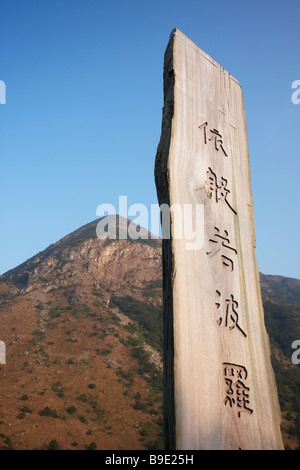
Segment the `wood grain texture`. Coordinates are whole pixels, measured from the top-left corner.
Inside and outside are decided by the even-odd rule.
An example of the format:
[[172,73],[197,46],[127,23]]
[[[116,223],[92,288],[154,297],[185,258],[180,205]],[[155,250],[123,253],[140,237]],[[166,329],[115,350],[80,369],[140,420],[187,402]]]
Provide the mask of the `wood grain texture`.
[[[189,241],[185,235],[184,224],[175,212],[171,211],[171,238],[163,240],[164,316],[164,422],[165,448],[173,449],[282,449],[280,426],[280,412],[274,374],[271,366],[269,342],[265,327],[255,249],[255,235],[246,124],[241,87],[238,81],[177,29],[171,33],[164,60],[164,104],[161,135],[155,162],[155,178],[159,204],[200,207],[202,211],[201,225],[197,226],[195,216],[193,228],[203,242],[197,249],[187,249]],[[178,238],[176,230],[181,227],[184,235]]]

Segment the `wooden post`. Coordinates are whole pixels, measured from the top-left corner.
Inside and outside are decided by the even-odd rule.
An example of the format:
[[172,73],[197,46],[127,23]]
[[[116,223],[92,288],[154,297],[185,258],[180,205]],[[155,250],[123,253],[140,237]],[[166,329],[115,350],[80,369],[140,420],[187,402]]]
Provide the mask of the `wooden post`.
[[269,341],[265,327],[258,268],[256,263],[254,221],[246,125],[241,86],[236,79],[176,28],[172,33],[165,53],[164,70],[164,105],[161,138],[158,146],[155,165],[155,178],[159,203],[171,208],[170,237],[163,233],[164,323],[164,428],[166,449],[283,449],[280,428],[281,417],[273,370],[271,365]]

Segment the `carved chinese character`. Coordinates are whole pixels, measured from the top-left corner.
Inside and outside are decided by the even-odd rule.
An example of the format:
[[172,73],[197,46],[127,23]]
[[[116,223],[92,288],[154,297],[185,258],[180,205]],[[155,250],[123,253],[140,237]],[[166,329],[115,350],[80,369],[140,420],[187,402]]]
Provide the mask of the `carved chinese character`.
[[[216,302],[215,304],[221,315],[217,320],[217,324],[220,326],[222,323],[224,327],[228,327],[230,331],[236,328],[243,334],[243,336],[247,337],[246,333],[243,330],[240,326],[238,322],[239,317],[237,312],[238,306],[238,302],[235,300],[233,295],[230,295],[230,297],[225,299],[224,303]],[[221,294],[217,289],[216,293],[218,297],[218,301]]]
[[215,231],[214,238],[208,240],[216,245],[214,249],[205,253],[210,257],[214,256],[221,251],[220,256],[221,254],[221,260],[223,265],[233,272],[234,266],[233,260],[226,254],[233,253],[237,256],[237,250],[230,245],[230,241],[228,237],[228,231],[224,229],[224,235],[221,235],[218,227],[215,227]]
[[206,182],[207,190],[209,198],[216,202],[222,201],[226,203],[231,210],[236,214],[237,213],[230,204],[227,197],[230,191],[227,187],[227,180],[223,177],[220,178],[220,186],[218,183],[217,177],[210,167],[207,173],[207,178]]
[[223,363],[223,369],[224,377],[226,385],[226,396],[224,402],[225,405],[229,405],[231,408],[236,407],[238,412],[238,417],[240,417],[242,412],[252,414],[253,410],[249,406],[249,396],[250,388],[244,384],[248,376],[246,368],[244,366],[231,363]]
[[207,130],[208,122],[205,122],[199,126],[198,125],[199,129],[203,129],[204,133],[204,141],[206,145],[209,141],[214,142],[215,149],[218,151],[221,149],[226,157],[228,156],[223,146],[223,143],[222,136],[217,129],[213,128],[214,129],[209,129],[210,134],[212,134],[208,139],[207,134]]

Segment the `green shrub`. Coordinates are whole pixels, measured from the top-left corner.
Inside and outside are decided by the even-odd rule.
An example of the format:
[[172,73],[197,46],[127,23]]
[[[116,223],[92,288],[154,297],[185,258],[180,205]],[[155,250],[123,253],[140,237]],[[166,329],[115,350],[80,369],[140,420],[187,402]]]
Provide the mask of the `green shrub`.
[[20,409],[21,413],[30,413],[30,415],[33,411],[33,410],[26,406],[24,406]]
[[81,401],[85,403],[86,403],[88,402],[88,398],[86,394],[81,394],[81,395],[77,397],[77,400]]
[[28,396],[29,395],[26,394],[22,395],[23,396],[19,399],[23,401],[24,401],[28,400]]
[[82,415],[81,415],[77,417],[79,418],[79,420],[83,423],[85,424],[89,421]]
[[44,409],[39,412],[39,415],[42,416],[57,418],[60,418],[55,409],[53,410],[48,406],[47,405]]
[[85,446],[86,450],[97,450],[97,444],[94,442],[92,442],[89,446]]
[[63,398],[64,397],[64,393],[65,389],[62,385],[60,381],[56,382],[52,385],[51,390],[56,393],[56,394],[59,398]]
[[75,414],[77,410],[76,406],[72,405],[66,409],[67,413],[71,415]]
[[52,440],[49,444],[48,449],[51,450],[61,450],[61,449],[57,441],[56,440]]

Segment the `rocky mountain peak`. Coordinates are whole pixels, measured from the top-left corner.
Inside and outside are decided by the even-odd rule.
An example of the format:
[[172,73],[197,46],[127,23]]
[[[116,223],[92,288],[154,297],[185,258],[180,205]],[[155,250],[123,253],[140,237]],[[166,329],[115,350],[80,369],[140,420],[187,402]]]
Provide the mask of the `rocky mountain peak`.
[[[121,295],[128,295],[134,291],[137,297],[141,298],[137,289],[143,289],[155,275],[160,280],[162,267],[161,262],[161,240],[144,229],[139,227],[131,221],[117,215],[113,220],[109,220],[110,235],[115,238],[98,238],[97,233],[97,227],[104,219],[97,219],[81,227],[44,250],[17,267],[0,276],[0,282],[10,282],[23,293],[27,293],[37,289],[42,289],[46,292],[50,292],[56,289],[73,286],[77,288],[77,296],[81,297],[79,292],[96,285],[101,287],[103,291]],[[133,240],[125,235],[131,226],[132,231],[139,234],[140,238]]]

